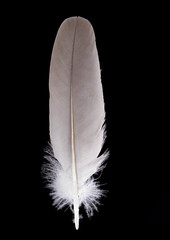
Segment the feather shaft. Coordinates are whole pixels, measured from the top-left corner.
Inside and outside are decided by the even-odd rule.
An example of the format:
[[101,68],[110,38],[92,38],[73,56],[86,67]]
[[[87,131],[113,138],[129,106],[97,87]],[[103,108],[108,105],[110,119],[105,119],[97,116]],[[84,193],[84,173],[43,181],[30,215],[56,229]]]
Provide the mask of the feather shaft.
[[72,161],[72,169],[73,187],[73,197],[74,213],[74,217],[75,227],[77,231],[79,227],[79,211],[78,194],[78,184],[77,171],[76,162],[75,145],[75,139],[74,122],[74,105],[73,88],[73,79],[74,73],[73,75],[74,67],[74,63],[73,65],[74,59],[74,53],[75,39],[76,35],[77,19],[76,22],[74,34],[73,45],[72,57],[71,78],[71,95],[70,93],[71,101],[70,99],[71,103],[71,143]]

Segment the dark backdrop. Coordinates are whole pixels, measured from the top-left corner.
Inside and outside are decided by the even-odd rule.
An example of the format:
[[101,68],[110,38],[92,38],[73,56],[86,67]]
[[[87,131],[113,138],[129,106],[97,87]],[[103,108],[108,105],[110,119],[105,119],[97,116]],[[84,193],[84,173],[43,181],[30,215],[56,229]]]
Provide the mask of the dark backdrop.
[[[16,223],[13,231],[24,229],[24,234],[32,234],[36,232],[38,236],[64,234],[82,234],[89,232],[97,234],[103,233],[116,234],[139,228],[144,230],[148,224],[170,224],[169,190],[170,192],[167,147],[168,149],[168,133],[167,124],[168,120],[167,97],[166,88],[163,82],[165,80],[164,71],[166,64],[163,57],[166,35],[159,22],[159,16],[150,15],[150,12],[141,12],[138,8],[136,12],[116,11],[109,15],[92,15],[73,13],[60,15],[60,11],[55,13],[51,10],[39,11],[30,10],[21,12],[7,23],[7,58],[6,62],[9,67],[6,73],[6,88],[11,97],[8,103],[11,111],[5,112],[5,120],[9,127],[10,136],[7,133],[7,140],[12,146],[7,145],[7,155],[11,162],[10,195],[9,204],[11,211],[7,218],[7,223]],[[101,182],[107,184],[103,187],[109,191],[106,198],[102,199],[102,204],[96,214],[90,220],[85,216],[81,222],[79,232],[75,232],[70,210],[65,210],[58,211],[53,207],[49,192],[44,186],[41,176],[41,169],[44,153],[43,151],[49,140],[49,103],[48,80],[50,59],[53,45],[58,28],[64,19],[71,16],[79,15],[88,19],[93,26],[95,33],[100,62],[106,112],[107,138],[104,147],[110,149],[110,156],[107,162],[107,166],[101,176]],[[5,96],[3,102],[7,102]]]

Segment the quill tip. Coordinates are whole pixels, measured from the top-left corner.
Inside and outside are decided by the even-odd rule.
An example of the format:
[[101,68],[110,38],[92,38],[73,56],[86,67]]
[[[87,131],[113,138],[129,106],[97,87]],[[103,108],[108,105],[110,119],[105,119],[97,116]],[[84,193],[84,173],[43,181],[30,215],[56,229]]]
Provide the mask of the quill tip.
[[75,227],[77,231],[79,228],[79,224],[77,223],[75,223]]
[[77,201],[75,201],[74,204],[74,221],[76,230],[80,229],[79,228],[79,209]]
[[75,219],[75,227],[77,231],[79,228],[79,209],[77,208],[75,212],[75,217],[74,215]]

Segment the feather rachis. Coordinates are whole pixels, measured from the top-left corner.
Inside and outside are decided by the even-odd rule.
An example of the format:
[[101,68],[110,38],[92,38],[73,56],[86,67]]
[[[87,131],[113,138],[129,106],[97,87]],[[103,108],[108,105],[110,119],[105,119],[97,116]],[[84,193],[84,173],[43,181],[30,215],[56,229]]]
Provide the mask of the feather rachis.
[[75,143],[75,139],[74,120],[74,98],[73,91],[74,85],[73,81],[74,75],[74,49],[76,34],[77,21],[76,21],[74,34],[73,45],[72,57],[71,78],[71,91],[70,95],[71,109],[71,143],[72,161],[72,172],[73,190],[73,194],[74,218],[75,226],[77,230],[79,227],[79,207],[78,190],[79,192],[78,186],[77,167],[76,160]]

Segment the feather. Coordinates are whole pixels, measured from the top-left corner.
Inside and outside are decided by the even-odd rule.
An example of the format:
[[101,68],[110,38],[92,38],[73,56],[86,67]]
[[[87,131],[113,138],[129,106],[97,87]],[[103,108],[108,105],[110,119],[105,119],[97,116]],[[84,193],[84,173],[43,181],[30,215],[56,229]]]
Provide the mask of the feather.
[[96,46],[94,31],[89,21],[80,17],[72,17],[65,20],[61,25],[58,31],[53,48],[50,67],[49,85],[50,97],[50,113],[49,117],[50,125],[50,133],[51,151],[49,151],[48,162],[45,166],[45,177],[48,181],[48,183],[55,206],[60,209],[68,205],[72,210],[74,215],[75,229],[79,228],[79,207],[83,205],[88,216],[93,215],[93,210],[97,210],[97,205],[99,204],[99,200],[103,194],[103,190],[100,189],[100,184],[94,179],[93,175],[98,172],[103,168],[103,163],[108,156],[108,151],[101,155],[100,154],[105,138],[105,126],[104,128],[105,114],[103,94],[101,81],[99,61]]

